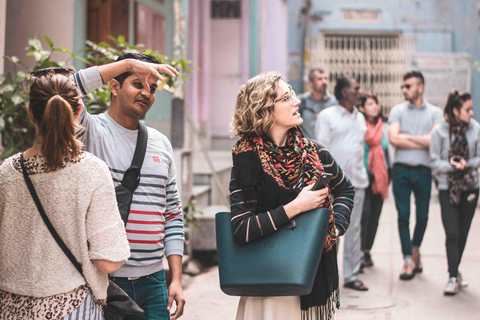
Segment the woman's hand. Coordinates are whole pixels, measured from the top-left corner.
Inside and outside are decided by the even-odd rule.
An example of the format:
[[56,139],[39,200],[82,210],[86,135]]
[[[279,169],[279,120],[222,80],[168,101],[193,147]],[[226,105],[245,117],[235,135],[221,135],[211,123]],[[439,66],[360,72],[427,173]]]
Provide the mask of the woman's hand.
[[450,163],[454,169],[455,170],[466,170],[464,169],[468,167],[468,165],[467,161],[463,158],[458,162],[454,161],[455,156],[454,156],[450,158]]
[[321,207],[324,203],[326,198],[328,195],[328,188],[324,188],[319,190],[314,191],[310,190],[313,188],[313,183],[303,189],[293,201],[284,206],[285,211],[288,217],[291,219],[300,213]]

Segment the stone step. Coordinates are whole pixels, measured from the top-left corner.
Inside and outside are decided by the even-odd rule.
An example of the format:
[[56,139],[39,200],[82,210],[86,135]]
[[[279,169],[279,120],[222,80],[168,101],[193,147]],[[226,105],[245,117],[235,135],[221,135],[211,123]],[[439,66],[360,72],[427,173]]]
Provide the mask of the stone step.
[[[209,151],[209,158],[215,170],[217,181],[215,179],[207,160],[202,153],[195,154],[195,160],[193,163],[193,173],[194,171],[193,182],[194,185],[209,185],[211,189],[210,192],[210,202],[206,205],[224,205],[228,202],[227,199],[229,193],[228,189],[231,175],[230,173],[232,165],[231,153],[229,152]],[[221,185],[219,189],[217,182]]]
[[192,196],[196,207],[206,207],[210,205],[211,203],[211,186],[209,185],[194,185],[192,189]]
[[224,205],[212,205],[199,210],[203,211],[203,214],[198,216],[194,226],[190,227],[190,243],[192,247],[192,252],[203,251],[216,251],[216,245],[215,222],[215,213],[229,211],[228,207]]

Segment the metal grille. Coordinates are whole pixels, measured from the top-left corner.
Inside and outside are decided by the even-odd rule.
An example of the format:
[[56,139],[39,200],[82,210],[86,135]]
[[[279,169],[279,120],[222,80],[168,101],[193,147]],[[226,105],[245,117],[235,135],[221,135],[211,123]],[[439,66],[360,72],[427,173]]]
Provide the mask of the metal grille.
[[362,90],[378,95],[379,102],[386,116],[393,106],[404,101],[403,95],[400,88],[406,68],[406,57],[414,51],[416,43],[414,38],[403,38],[398,34],[372,35],[355,35],[321,34],[311,39],[310,67],[321,67],[327,69],[330,73],[330,83],[334,86],[338,77],[342,75],[354,76],[359,83]]

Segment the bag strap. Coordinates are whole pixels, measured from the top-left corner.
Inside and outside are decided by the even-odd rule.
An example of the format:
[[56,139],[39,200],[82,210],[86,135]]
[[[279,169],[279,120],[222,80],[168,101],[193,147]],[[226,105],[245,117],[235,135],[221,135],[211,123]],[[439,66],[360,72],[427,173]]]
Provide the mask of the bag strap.
[[138,187],[141,168],[142,167],[146,151],[148,139],[148,130],[145,124],[139,122],[138,136],[134,156],[131,165],[126,171],[122,180],[121,184],[127,188],[133,193],[136,189]]
[[26,170],[24,163],[24,158],[23,153],[20,156],[20,160],[23,176],[31,195],[44,222],[53,237],[62,250],[81,275],[84,276],[81,265],[76,259],[72,253],[60,237],[53,226],[45,212],[38,196],[30,178]]

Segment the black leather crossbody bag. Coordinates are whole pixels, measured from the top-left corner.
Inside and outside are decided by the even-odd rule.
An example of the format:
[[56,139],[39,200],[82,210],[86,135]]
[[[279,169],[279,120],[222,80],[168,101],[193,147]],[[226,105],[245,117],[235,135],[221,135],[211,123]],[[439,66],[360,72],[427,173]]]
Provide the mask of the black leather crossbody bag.
[[118,185],[115,189],[118,207],[123,221],[126,226],[127,223],[134,192],[138,186],[140,181],[140,172],[144,160],[148,139],[148,129],[141,121],[139,124],[137,142],[133,159],[131,165],[126,171],[120,185]]
[[[144,310],[119,287],[109,279],[109,285],[107,291],[107,304],[104,310],[106,320],[117,320],[121,319],[121,316],[132,315],[144,315]],[[29,176],[24,165],[24,159],[23,154],[21,154],[20,161],[24,178],[31,195],[44,222],[47,227],[59,246],[81,275],[85,278],[81,265],[77,260],[56,231],[44,210]]]

